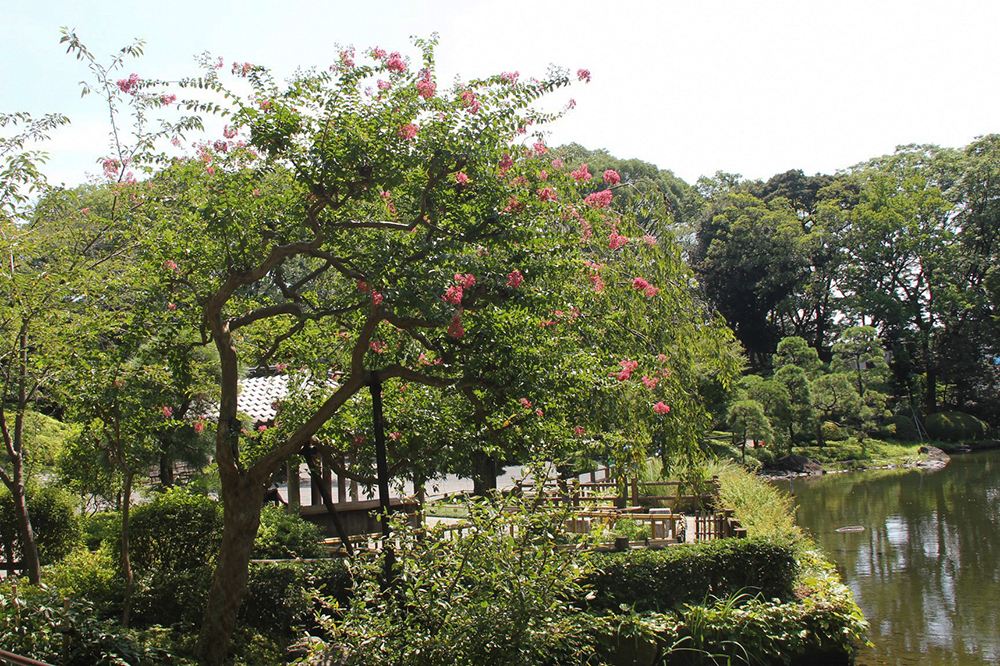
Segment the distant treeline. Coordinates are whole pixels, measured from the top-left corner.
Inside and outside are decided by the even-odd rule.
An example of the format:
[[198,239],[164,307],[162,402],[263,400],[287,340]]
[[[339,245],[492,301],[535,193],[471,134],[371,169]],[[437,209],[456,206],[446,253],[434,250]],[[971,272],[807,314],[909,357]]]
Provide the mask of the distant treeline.
[[615,168],[630,185],[628,196],[616,196],[616,204],[636,210],[655,235],[672,234],[679,240],[699,281],[702,296],[723,315],[745,347],[751,372],[767,374],[779,341],[786,336],[801,336],[828,362],[838,333],[853,325],[874,326],[889,356],[894,395],[910,399],[927,413],[948,409],[962,410],[996,423],[1000,405],[1000,135],[988,135],[960,149],[913,144],[830,175],[808,175],[794,169],[761,181],[721,172],[690,185],[670,172],[640,160],[618,160],[604,151],[590,151],[572,143],[558,151],[567,162],[588,162],[592,170]]

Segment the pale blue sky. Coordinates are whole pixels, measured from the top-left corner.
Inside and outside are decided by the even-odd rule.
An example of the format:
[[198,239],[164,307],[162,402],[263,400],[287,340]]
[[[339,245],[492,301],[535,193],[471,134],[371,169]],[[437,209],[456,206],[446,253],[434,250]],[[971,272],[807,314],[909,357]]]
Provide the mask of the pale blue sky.
[[831,172],[913,141],[960,147],[978,135],[1000,131],[1000,50],[1000,3],[994,1],[848,0],[728,1],[706,0],[635,2],[516,0],[493,2],[438,0],[365,2],[333,0],[112,2],[105,0],[0,0],[0,111],[64,112],[74,124],[52,137],[48,170],[56,182],[78,183],[107,147],[105,115],[97,98],[80,100],[78,83],[88,72],[58,45],[60,25],[74,28],[95,54],[110,54],[137,36],[146,39],[146,56],[127,68],[144,76],[172,78],[195,72],[193,55],[208,50],[227,59],[266,65],[285,75],[299,66],[326,66],[335,59],[335,43],[410,51],[409,35],[441,34],[437,58],[441,82],[517,69],[524,76],[543,73],[550,63],[593,71],[593,83],[573,87],[578,108],[552,128],[551,144],[574,141],[624,157],[637,157],[672,170],[690,182],[718,169],[763,178],[795,167],[810,173]]

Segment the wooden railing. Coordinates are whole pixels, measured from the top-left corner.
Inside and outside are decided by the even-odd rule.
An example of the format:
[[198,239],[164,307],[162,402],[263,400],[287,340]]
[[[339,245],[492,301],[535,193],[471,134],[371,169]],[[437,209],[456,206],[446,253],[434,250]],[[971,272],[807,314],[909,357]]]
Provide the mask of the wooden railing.
[[0,666],[51,666],[50,664],[27,657],[20,656],[2,649],[0,649]]

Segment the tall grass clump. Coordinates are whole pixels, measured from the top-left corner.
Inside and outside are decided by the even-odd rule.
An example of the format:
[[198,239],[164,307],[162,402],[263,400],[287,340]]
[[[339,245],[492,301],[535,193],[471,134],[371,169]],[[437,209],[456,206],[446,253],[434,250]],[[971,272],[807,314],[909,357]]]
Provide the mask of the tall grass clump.
[[722,508],[732,509],[735,517],[747,530],[748,536],[772,538],[799,547],[808,547],[807,539],[795,522],[795,506],[792,498],[772,485],[734,465],[725,465],[718,472],[719,484],[719,499]]

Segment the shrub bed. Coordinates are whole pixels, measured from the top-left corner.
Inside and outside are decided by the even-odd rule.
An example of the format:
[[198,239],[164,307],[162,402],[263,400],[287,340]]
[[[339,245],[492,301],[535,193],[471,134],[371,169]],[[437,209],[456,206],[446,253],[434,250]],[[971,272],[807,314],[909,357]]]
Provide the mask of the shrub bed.
[[746,539],[731,539],[673,546],[665,549],[596,554],[593,563],[597,570],[587,575],[580,582],[593,594],[590,607],[615,609],[624,604],[638,611],[666,611],[685,604],[742,593],[786,600],[791,598],[797,567],[792,547],[762,538]]

